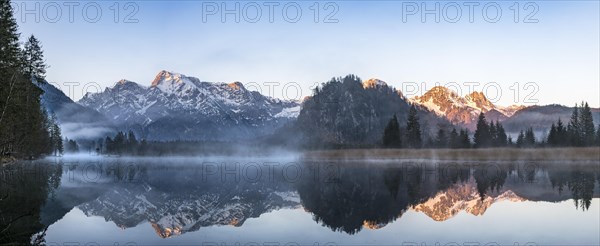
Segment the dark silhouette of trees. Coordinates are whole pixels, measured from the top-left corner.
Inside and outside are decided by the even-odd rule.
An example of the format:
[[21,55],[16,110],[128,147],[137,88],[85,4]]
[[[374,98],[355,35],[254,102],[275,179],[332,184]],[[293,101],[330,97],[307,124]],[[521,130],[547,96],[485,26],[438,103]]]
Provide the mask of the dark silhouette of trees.
[[401,147],[401,136],[399,124],[396,116],[395,113],[388,123],[385,129],[384,130],[383,141],[383,145],[384,147],[393,148],[397,148]]
[[24,64],[25,62],[24,70],[25,74],[32,78],[34,78],[37,80],[44,80],[47,66],[45,63],[43,56],[42,47],[38,39],[32,34],[25,43],[24,48]]
[[[0,79],[2,86],[0,86],[0,156],[14,155],[19,158],[37,158],[52,151],[49,142],[48,118],[40,103],[40,97],[43,92],[31,79],[35,78],[25,69],[34,65],[39,67],[44,66],[41,48],[37,39],[35,44],[30,42],[26,43],[25,50],[20,49],[18,27],[13,15],[13,10],[9,0],[0,0]],[[27,59],[27,54],[36,54],[37,59]]]
[[579,108],[577,104],[576,104],[567,127],[570,145],[573,146],[581,146],[582,142],[581,130],[580,125],[579,118],[580,120],[579,113]]
[[65,151],[69,153],[75,153],[79,152],[79,146],[76,141],[71,139],[71,140],[65,138],[65,140],[66,146]]
[[407,122],[406,133],[407,143],[407,147],[412,148],[421,148],[422,146],[421,129],[419,121],[419,118],[417,114],[417,110],[415,106],[411,105],[408,116]]
[[[437,133],[436,138],[434,144],[435,147],[440,148],[445,148],[449,147],[449,138],[446,133],[446,131],[442,128],[440,128]],[[455,129],[454,132],[456,133]]]
[[58,126],[55,115],[52,115],[49,119],[49,133],[50,151],[53,155],[57,156],[62,155],[64,151],[63,140],[60,127]]
[[459,140],[460,138],[460,148],[471,148],[471,141],[469,136],[469,132],[468,129],[464,129],[460,131]]
[[595,129],[593,121],[593,117],[589,106],[587,102],[583,103],[582,101],[582,106],[579,113],[580,119],[579,118],[581,134],[581,146],[591,146],[594,144],[595,136]]
[[565,127],[560,119],[558,119],[557,123],[551,125],[546,141],[549,146],[554,147],[570,146],[577,147],[593,146],[597,141],[598,132],[594,128],[593,118],[590,107],[587,102],[582,102],[581,107],[576,104],[574,108],[568,125]]
[[596,146],[600,146],[600,126],[599,124],[596,132]]
[[535,136],[532,128],[528,128],[525,132],[521,131],[518,136],[516,144],[517,147],[522,148],[529,148],[534,147],[536,143],[535,138]]
[[498,122],[492,121],[488,124],[483,113],[480,113],[477,124],[477,128],[474,135],[475,148],[498,147],[505,147],[508,143],[508,137],[505,131],[503,126]]
[[568,144],[568,134],[567,130],[564,126],[560,118],[559,118],[556,124],[552,123],[547,139],[547,144],[552,147],[565,146],[569,145]]
[[475,147],[478,148],[482,148],[489,147],[491,146],[491,142],[490,127],[487,122],[483,113],[484,112],[481,112],[478,119],[477,126],[476,130],[474,134],[474,139]]

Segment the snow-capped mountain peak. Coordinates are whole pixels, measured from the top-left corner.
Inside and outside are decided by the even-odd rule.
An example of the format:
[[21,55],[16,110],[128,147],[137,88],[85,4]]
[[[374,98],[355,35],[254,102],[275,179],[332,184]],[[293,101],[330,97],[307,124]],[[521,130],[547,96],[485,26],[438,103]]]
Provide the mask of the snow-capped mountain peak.
[[88,94],[78,103],[101,112],[118,125],[126,129],[134,127],[147,134],[144,138],[164,140],[178,139],[193,140],[202,140],[230,135],[237,137],[255,137],[259,134],[266,134],[297,115],[299,103],[267,97],[257,92],[247,90],[241,82],[223,83],[202,82],[198,79],[180,74],[163,70],[157,74],[150,87],[145,87],[131,81],[121,80],[115,86],[100,93]]
[[421,96],[417,96],[410,99],[411,102],[425,107],[434,112],[438,115],[446,118],[456,124],[461,124],[469,128],[473,128],[479,113],[493,113],[494,119],[499,120],[505,119],[526,106],[515,105],[507,107],[496,106],[481,92],[474,92],[462,97],[452,90],[442,86],[436,86],[431,89]]
[[151,87],[156,88],[166,93],[174,93],[181,90],[196,88],[198,86],[195,84],[200,82],[200,80],[196,78],[186,76],[178,73],[170,72],[162,70],[157,75],[151,85]]

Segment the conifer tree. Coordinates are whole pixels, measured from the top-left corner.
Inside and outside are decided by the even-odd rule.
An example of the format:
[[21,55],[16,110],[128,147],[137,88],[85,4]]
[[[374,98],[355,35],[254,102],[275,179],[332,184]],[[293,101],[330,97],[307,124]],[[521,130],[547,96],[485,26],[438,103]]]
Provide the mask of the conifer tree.
[[442,128],[440,128],[437,133],[435,141],[435,147],[442,148],[447,148],[448,146],[448,137],[446,134],[445,130]]
[[47,66],[45,63],[42,50],[42,47],[38,39],[32,34],[28,39],[24,46],[24,71],[26,75],[30,78],[34,78],[39,81],[39,80],[44,80]]
[[460,131],[460,136],[459,136],[461,143],[461,148],[471,148],[471,142],[469,137],[469,133],[468,129],[464,129]]
[[422,146],[421,129],[420,130],[419,116],[418,118],[416,107],[412,104],[411,107],[409,111],[406,130],[407,138],[407,143],[408,147],[413,148],[421,148]]
[[582,141],[581,140],[581,129],[580,124],[581,126],[579,119],[580,119],[579,114],[579,108],[577,104],[576,104],[572,113],[569,123],[567,127],[568,133],[569,142],[571,146],[581,146]]
[[460,141],[458,132],[457,132],[456,128],[453,128],[449,136],[449,146],[452,148],[460,148]]
[[508,141],[506,132],[502,125],[497,121],[496,124],[497,133],[496,142],[497,142],[496,145],[500,147],[502,147],[506,146]]
[[384,130],[383,141],[383,145],[386,147],[391,147],[396,148],[401,147],[401,135],[400,133],[399,124],[396,116],[395,113],[388,123],[385,129]]
[[524,146],[524,144],[525,140],[524,142],[525,135],[523,131],[521,130],[519,134],[516,142],[516,146],[519,148],[525,147]]
[[580,124],[581,146],[592,146],[595,141],[595,129],[592,115],[591,110],[587,102],[583,103],[582,101],[582,106],[580,110],[579,119]]
[[475,130],[474,137],[475,147],[478,148],[489,147],[490,145],[491,139],[490,132],[490,128],[487,122],[483,113],[484,112],[481,112],[478,119],[476,131]]

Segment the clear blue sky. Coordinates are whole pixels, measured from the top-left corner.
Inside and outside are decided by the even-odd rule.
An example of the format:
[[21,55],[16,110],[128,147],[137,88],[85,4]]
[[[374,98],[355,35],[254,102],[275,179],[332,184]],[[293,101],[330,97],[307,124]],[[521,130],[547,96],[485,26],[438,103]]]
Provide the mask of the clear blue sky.
[[[440,22],[436,24],[434,15],[428,15],[424,24],[419,13],[403,16],[414,4],[434,10],[436,2],[364,1],[339,1],[325,9],[327,2],[319,2],[319,22],[315,23],[314,1],[297,1],[303,12],[297,23],[289,23],[282,17],[285,1],[274,7],[273,23],[269,21],[269,8],[264,2],[230,1],[203,2],[197,1],[155,1],[135,2],[137,11],[133,17],[138,23],[124,23],[124,19],[136,9],[120,0],[118,24],[114,22],[114,1],[97,2],[103,14],[95,24],[83,19],[83,2],[73,8],[73,22],[69,22],[69,7],[60,2],[56,5],[40,2],[40,8],[36,10],[34,1],[14,2],[18,7],[16,15],[23,36],[35,34],[42,42],[49,67],[46,79],[61,84],[76,81],[82,83],[70,96],[79,100],[84,82],[96,82],[102,87],[111,86],[120,79],[128,79],[148,86],[158,72],[163,69],[197,77],[203,81],[257,83],[263,86],[262,92],[268,94],[265,82],[281,82],[270,95],[277,97],[297,98],[294,87],[285,94],[282,90],[285,82],[298,82],[304,95],[310,95],[309,88],[315,83],[352,73],[364,79],[379,78],[398,88],[403,89],[403,82],[425,82],[425,90],[436,84],[478,82],[482,84],[475,90],[481,90],[484,83],[495,82],[502,90],[502,96],[497,99],[499,105],[515,104],[514,83],[520,82],[519,104],[532,104],[524,101],[525,96],[534,91],[534,87],[524,88],[525,83],[534,81],[539,89],[532,98],[539,100],[538,104],[560,103],[568,106],[585,99],[594,107],[600,107],[600,22],[598,1],[537,1],[535,6],[525,6],[525,2],[519,1],[519,23],[514,23],[514,1],[498,2],[503,13],[494,24],[483,18],[484,1],[474,8],[473,22],[469,22],[469,7],[459,2],[462,15],[456,23],[449,23],[456,15],[456,7],[440,0]],[[222,3],[234,10],[236,2],[240,4],[240,22],[236,24],[234,15],[226,15],[225,24],[221,20]],[[538,6],[537,12],[530,19],[537,19],[538,23],[522,23]],[[295,19],[295,5],[288,5],[288,19]],[[331,20],[337,19],[337,23],[322,23],[333,10],[337,9]],[[495,8],[489,5],[487,19],[495,19]],[[256,6],[260,7],[262,14],[257,23],[251,23],[256,15]],[[95,17],[95,6],[88,6],[88,20]],[[30,11],[23,20],[23,3]],[[216,6],[220,9],[213,15],[206,15]],[[61,8],[61,17],[56,15],[56,6]],[[39,13],[40,23],[35,21],[35,13]],[[468,87],[464,86],[460,93],[465,94]]]

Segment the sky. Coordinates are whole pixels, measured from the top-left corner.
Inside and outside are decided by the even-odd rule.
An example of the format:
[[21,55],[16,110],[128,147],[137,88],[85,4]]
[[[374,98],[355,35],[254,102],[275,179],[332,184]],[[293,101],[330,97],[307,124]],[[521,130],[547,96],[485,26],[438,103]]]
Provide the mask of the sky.
[[399,89],[407,96],[421,95],[436,84],[449,86],[463,96],[472,91],[484,91],[491,101],[500,105],[522,104],[527,105],[556,103],[570,106],[585,99],[594,107],[600,107],[600,1],[482,1],[460,2],[434,1],[268,1],[104,1],[14,1],[15,14],[23,39],[33,33],[42,43],[48,65],[47,79],[76,101],[87,92],[95,92],[114,85],[118,80],[127,79],[148,87],[160,70],[172,71],[212,82],[242,82],[249,89],[271,96],[286,99],[300,99],[311,94],[315,85],[336,77],[354,74],[364,79],[378,78]]

